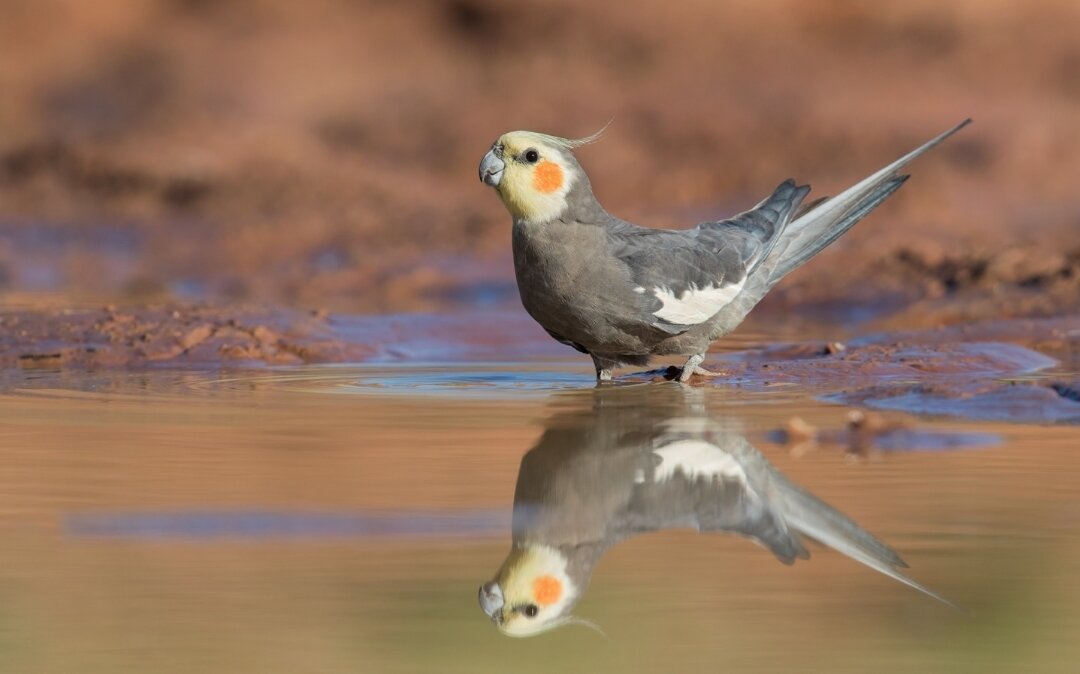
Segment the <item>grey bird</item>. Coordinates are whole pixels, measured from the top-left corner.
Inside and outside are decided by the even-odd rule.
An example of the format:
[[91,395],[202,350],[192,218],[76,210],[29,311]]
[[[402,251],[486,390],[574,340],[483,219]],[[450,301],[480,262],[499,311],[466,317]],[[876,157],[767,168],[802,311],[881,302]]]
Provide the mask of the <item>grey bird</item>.
[[599,134],[576,140],[527,131],[514,131],[502,135],[480,161],[479,178],[496,190],[513,218],[513,251],[517,283],[524,308],[553,338],[591,356],[598,381],[611,380],[613,368],[624,365],[646,366],[652,356],[687,356],[679,378],[685,382],[695,374],[713,375],[700,366],[711,343],[735,328],[774,285],[841,236],[900,187],[909,176],[900,172],[903,167],[969,123],[968,119],[832,198],[819,200],[799,210],[810,188],[788,180],[752,209],[728,219],[700,223],[690,230],[666,230],[640,227],[610,215],[597,200],[573,150],[595,140]]
[[564,410],[551,417],[540,440],[522,459],[514,497],[511,551],[493,578],[479,588],[479,605],[500,631],[510,636],[530,636],[567,624],[585,621],[572,615],[602,555],[615,544],[641,533],[685,527],[705,533],[727,533],[745,537],[768,549],[785,565],[810,556],[804,539],[812,539],[951,606],[946,599],[899,572],[906,565],[894,550],[826,503],[787,480],[737,429],[737,424],[713,419],[678,395],[658,395],[652,386],[645,397],[641,387],[603,387],[591,391],[595,405]]

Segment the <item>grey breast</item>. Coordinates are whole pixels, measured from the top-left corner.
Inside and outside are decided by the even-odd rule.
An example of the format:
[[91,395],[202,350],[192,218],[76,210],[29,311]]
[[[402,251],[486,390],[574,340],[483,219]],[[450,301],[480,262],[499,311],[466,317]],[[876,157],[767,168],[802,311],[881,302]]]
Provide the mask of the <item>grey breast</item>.
[[649,344],[641,336],[626,329],[626,317],[637,313],[632,292],[633,283],[628,268],[611,256],[608,232],[604,226],[558,220],[540,225],[514,223],[513,244],[516,276],[522,303],[529,314],[557,339],[580,346],[584,350],[595,353],[648,353]]

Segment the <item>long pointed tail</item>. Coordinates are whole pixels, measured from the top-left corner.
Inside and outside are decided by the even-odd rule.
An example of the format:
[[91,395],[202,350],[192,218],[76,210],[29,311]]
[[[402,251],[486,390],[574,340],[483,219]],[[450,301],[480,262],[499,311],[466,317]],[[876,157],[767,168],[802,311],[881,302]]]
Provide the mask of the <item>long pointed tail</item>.
[[791,271],[800,266],[837,239],[899,188],[908,177],[899,173],[900,169],[970,123],[972,119],[966,119],[961,123],[839,194],[804,213],[788,225],[784,234],[785,239],[774,248],[764,266],[769,269],[769,285],[774,284]]
[[895,551],[843,514],[819,499],[792,484],[785,481],[783,493],[785,519],[789,525],[801,534],[827,546],[883,574],[915,589],[960,611],[956,605],[939,594],[908,577],[897,569],[908,567]]

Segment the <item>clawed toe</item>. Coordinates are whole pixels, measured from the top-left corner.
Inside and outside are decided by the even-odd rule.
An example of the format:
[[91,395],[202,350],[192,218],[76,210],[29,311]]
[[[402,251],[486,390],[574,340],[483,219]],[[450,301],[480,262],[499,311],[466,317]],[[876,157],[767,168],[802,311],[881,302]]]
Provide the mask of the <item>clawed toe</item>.
[[699,366],[694,366],[690,368],[678,368],[678,380],[682,383],[688,383],[695,377],[710,378],[726,376],[727,373],[721,372],[715,372],[707,370]]
[[699,366],[695,366],[692,371],[691,376],[695,375],[709,378],[716,377],[726,376],[728,374],[724,372],[715,372],[707,370]]

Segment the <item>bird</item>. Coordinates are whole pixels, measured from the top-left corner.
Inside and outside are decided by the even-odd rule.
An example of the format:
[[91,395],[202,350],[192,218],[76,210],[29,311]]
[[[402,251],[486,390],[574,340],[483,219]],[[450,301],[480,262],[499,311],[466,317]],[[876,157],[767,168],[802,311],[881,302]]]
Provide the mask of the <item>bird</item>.
[[529,637],[569,624],[596,625],[573,614],[602,556],[615,544],[640,534],[674,528],[740,535],[766,548],[783,564],[810,557],[804,539],[812,539],[955,608],[950,601],[900,572],[907,565],[893,549],[831,506],[790,481],[744,437],[737,419],[714,418],[678,393],[657,395],[655,385],[574,390],[570,395],[594,394],[593,406],[559,400],[558,411],[546,420],[544,433],[521,461],[513,502],[511,550],[492,579],[480,586],[477,599],[483,612],[503,635]]
[[512,218],[512,244],[516,281],[524,309],[552,338],[592,357],[598,383],[611,381],[614,368],[627,365],[647,366],[653,356],[685,356],[678,380],[685,383],[694,375],[717,376],[701,366],[711,343],[733,330],[776,283],[831,244],[902,186],[909,176],[900,169],[971,122],[969,118],[832,198],[819,199],[799,209],[811,188],[787,179],[752,209],[726,219],[704,222],[684,231],[642,227],[610,215],[595,197],[590,181],[573,151],[597,140],[603,130],[585,138],[571,139],[530,131],[511,131],[498,137],[479,164],[479,180],[495,189]]

